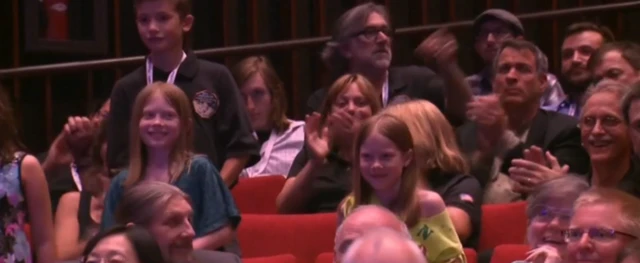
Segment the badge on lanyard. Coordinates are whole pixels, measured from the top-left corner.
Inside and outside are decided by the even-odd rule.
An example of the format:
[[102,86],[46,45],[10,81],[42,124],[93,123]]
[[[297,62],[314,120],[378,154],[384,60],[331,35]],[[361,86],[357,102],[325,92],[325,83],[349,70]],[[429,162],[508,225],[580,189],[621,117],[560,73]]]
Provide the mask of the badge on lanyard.
[[[182,58],[180,62],[170,73],[166,82],[166,83],[173,84],[175,81],[176,76],[179,68],[182,63],[186,59],[187,55],[183,52]],[[149,85],[153,83],[153,64],[150,59],[151,58],[147,58],[146,61],[146,71],[147,85]]]

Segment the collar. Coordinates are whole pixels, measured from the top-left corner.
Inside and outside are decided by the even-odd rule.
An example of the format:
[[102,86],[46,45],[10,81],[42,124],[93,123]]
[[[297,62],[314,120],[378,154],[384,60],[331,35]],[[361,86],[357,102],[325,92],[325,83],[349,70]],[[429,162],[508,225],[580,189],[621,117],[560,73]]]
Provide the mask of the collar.
[[[193,52],[189,51],[185,51],[185,52],[187,56],[185,60],[183,61],[178,70],[177,74],[190,79],[193,79],[197,73],[199,69],[198,59],[197,57]],[[154,67],[154,72],[158,72],[164,74],[170,74],[156,67]],[[143,72],[144,74],[144,69]]]

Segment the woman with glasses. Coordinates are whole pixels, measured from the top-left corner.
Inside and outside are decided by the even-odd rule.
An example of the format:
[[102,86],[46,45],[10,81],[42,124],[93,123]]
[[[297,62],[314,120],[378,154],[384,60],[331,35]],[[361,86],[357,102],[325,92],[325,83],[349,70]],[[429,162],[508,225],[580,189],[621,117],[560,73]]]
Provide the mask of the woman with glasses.
[[567,251],[566,262],[570,263],[577,262],[609,263],[616,262],[621,252],[632,242],[637,240],[640,235],[640,199],[616,189],[598,187],[583,193],[576,201],[574,205],[574,214],[570,222],[569,228],[565,233],[565,239],[567,243]]
[[[561,263],[562,258],[566,251],[566,244],[564,236],[564,231],[568,228],[573,211],[573,203],[582,193],[588,190],[589,186],[585,180],[580,177],[568,175],[556,179],[550,180],[538,186],[528,199],[526,212],[528,220],[527,234],[525,242],[533,249],[527,255],[525,262]],[[493,250],[488,252],[480,254],[479,262],[490,262]]]

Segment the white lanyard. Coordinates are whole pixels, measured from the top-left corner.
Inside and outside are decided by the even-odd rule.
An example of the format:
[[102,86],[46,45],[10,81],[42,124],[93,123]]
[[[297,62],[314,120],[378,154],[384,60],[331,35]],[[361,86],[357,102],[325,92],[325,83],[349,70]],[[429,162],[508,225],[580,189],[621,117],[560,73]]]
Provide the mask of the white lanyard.
[[[153,83],[153,64],[150,59],[151,58],[147,58],[146,61],[146,73],[147,85],[149,85]],[[177,73],[178,70],[182,62],[186,59],[187,55],[183,52],[182,58],[180,62],[176,67],[176,68],[171,71],[166,82],[166,83],[173,84],[175,80]]]
[[70,166],[72,178],[73,178],[74,183],[80,192],[81,190],[82,192],[82,185],[80,176],[77,171],[77,168],[74,162]]
[[387,79],[384,84],[382,88],[382,92],[381,97],[382,95],[382,101],[383,107],[386,107],[388,103],[389,97],[389,84]]

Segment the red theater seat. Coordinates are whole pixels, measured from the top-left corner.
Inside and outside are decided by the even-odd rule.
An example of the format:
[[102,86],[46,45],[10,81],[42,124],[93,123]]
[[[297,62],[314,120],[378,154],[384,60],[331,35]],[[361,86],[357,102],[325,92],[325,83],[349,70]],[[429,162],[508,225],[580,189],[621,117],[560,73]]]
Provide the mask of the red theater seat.
[[527,224],[526,209],[526,202],[523,201],[514,203],[482,205],[482,223],[478,251],[482,251],[493,248],[502,244],[520,244],[525,241]]
[[267,176],[251,178],[243,178],[239,180],[237,185],[231,190],[233,197],[238,208],[242,214],[277,214],[276,199],[284,185],[286,179],[281,175],[274,175],[272,176]]
[[508,244],[506,245],[500,245],[495,248],[491,258],[491,263],[511,263],[515,261],[522,260],[526,259],[526,254],[530,249],[529,245],[515,244]]
[[318,255],[324,252],[333,251],[334,239],[337,222],[337,217],[336,213],[323,213],[321,214],[295,215],[283,215],[277,214],[271,215],[243,214],[237,233],[242,253],[244,257],[261,257],[284,254],[291,254],[295,256],[299,262],[309,263],[314,261]]
[[242,261],[244,263],[295,263],[297,262],[295,257],[294,256],[289,254],[272,256],[265,257],[247,258],[243,258]]
[[475,250],[471,248],[464,248],[464,252],[467,259],[467,263],[477,263],[477,254]]

